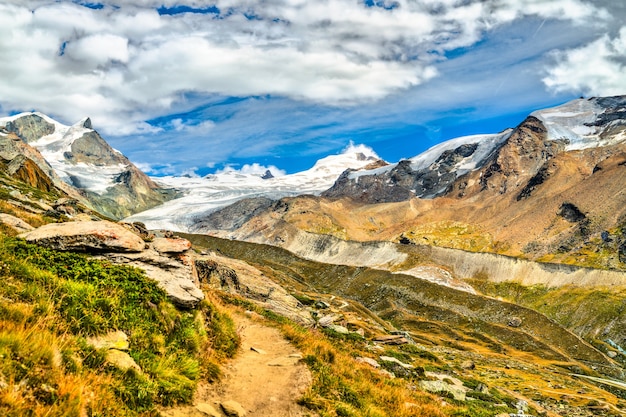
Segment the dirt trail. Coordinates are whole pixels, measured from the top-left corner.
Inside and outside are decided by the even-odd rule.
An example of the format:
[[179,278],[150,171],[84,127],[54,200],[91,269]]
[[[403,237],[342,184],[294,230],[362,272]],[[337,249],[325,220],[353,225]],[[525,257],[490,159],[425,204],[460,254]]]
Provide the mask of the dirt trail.
[[205,416],[214,414],[200,413],[198,409],[206,409],[207,404],[216,411],[215,416],[225,416],[219,405],[228,401],[235,401],[241,405],[249,417],[303,417],[312,415],[310,411],[298,405],[296,401],[311,384],[311,375],[305,365],[300,362],[301,355],[281,334],[277,329],[264,324],[262,318],[254,319],[236,312],[232,317],[236,324],[241,338],[241,347],[235,358],[222,366],[223,376],[217,384],[201,384],[198,391],[195,406],[168,410],[162,415],[170,417]]

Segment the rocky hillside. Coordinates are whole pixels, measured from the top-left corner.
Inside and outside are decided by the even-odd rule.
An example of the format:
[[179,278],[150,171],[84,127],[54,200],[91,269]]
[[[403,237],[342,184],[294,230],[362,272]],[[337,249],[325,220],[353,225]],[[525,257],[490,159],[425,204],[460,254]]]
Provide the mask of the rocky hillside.
[[[42,171],[53,185],[76,198],[82,197],[83,202],[104,215],[119,219],[162,203],[171,197],[171,192],[161,189],[124,156],[109,146],[107,142],[93,129],[90,119],[85,119],[72,126],[66,126],[38,113],[25,113],[0,119],[0,140],[3,144],[1,158],[12,162],[16,156],[20,158],[13,163],[14,166],[26,164],[34,171],[22,174],[22,177],[42,178]],[[27,160],[31,162],[18,163]],[[14,171],[18,168],[10,168]]]

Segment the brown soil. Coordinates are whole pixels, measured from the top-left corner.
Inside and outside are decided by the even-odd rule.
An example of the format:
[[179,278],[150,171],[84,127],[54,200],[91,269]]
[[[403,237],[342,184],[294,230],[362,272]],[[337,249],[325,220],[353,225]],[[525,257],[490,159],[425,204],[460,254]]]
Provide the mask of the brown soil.
[[205,383],[200,385],[194,407],[171,409],[162,414],[169,417],[182,417],[207,415],[198,412],[199,404],[209,404],[221,415],[225,415],[220,408],[220,404],[227,401],[236,401],[246,410],[246,416],[263,417],[303,417],[313,415],[310,411],[298,405],[297,400],[311,384],[311,374],[305,365],[300,361],[301,355],[281,334],[279,330],[264,323],[264,319],[254,313],[247,315],[233,312],[232,317],[236,324],[241,338],[241,347],[235,358],[222,366],[223,375],[219,383],[211,384]]

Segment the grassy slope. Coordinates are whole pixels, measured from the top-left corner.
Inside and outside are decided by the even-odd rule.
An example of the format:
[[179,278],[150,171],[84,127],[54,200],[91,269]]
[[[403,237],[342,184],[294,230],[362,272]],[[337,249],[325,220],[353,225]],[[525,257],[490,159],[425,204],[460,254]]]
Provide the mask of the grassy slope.
[[[224,356],[234,354],[237,344],[232,323],[207,302],[196,311],[178,311],[167,299],[164,293],[139,270],[94,260],[82,255],[56,252],[30,245],[4,236],[0,242],[0,356],[0,414],[10,416],[33,415],[37,416],[76,415],[87,412],[93,415],[130,416],[152,412],[157,406],[191,402],[199,378],[214,377],[218,374],[216,363]],[[118,370],[108,365],[105,359],[106,352],[92,348],[86,342],[86,337],[104,334],[111,330],[122,330],[129,336],[131,357],[139,364],[143,372]]]

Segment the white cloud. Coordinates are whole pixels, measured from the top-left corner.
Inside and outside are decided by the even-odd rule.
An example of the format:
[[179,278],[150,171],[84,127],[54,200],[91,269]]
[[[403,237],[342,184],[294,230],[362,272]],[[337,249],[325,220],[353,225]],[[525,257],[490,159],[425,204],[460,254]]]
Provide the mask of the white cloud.
[[361,153],[368,157],[372,157],[378,159],[379,157],[376,153],[371,147],[364,144],[355,144],[351,140],[348,146],[342,150],[341,154],[346,154]]
[[625,25],[614,39],[606,35],[587,45],[565,51],[557,51],[552,54],[557,64],[548,69],[548,74],[543,80],[546,86],[557,92],[570,91],[587,95],[605,96],[626,94],[626,27]]
[[196,124],[186,124],[182,119],[178,118],[170,121],[170,125],[173,130],[177,132],[182,132],[189,133],[197,135],[201,135],[209,133],[215,127],[215,123],[213,121],[209,120]]
[[253,163],[251,164],[244,164],[241,168],[237,169],[232,165],[228,165],[221,169],[216,171],[216,174],[231,173],[239,173],[249,175],[254,175],[261,176],[265,174],[269,170],[274,177],[278,177],[286,175],[286,171],[283,170],[273,165],[267,166],[262,165],[258,163]]
[[[474,45],[488,31],[527,15],[548,19],[566,19],[579,23],[606,18],[606,13],[581,0],[501,0],[485,1],[447,0],[418,2],[398,0],[395,8],[366,7],[363,2],[351,0],[270,0],[261,3],[249,0],[184,1],[189,7],[204,8],[215,5],[224,12],[219,20],[208,14],[187,13],[159,16],[156,7],[181,5],[181,0],[156,0],[102,1],[104,8],[95,10],[69,1],[8,0],[0,4],[0,23],[4,30],[0,42],[0,106],[10,110],[36,109],[71,123],[85,116],[91,116],[95,126],[108,136],[158,132],[145,121],[174,112],[182,102],[183,93],[230,96],[273,95],[327,105],[351,105],[379,100],[395,93],[430,81],[439,74],[437,67],[443,52]],[[259,19],[246,19],[244,12],[255,14]],[[210,125],[196,125],[186,128],[210,129]]]

